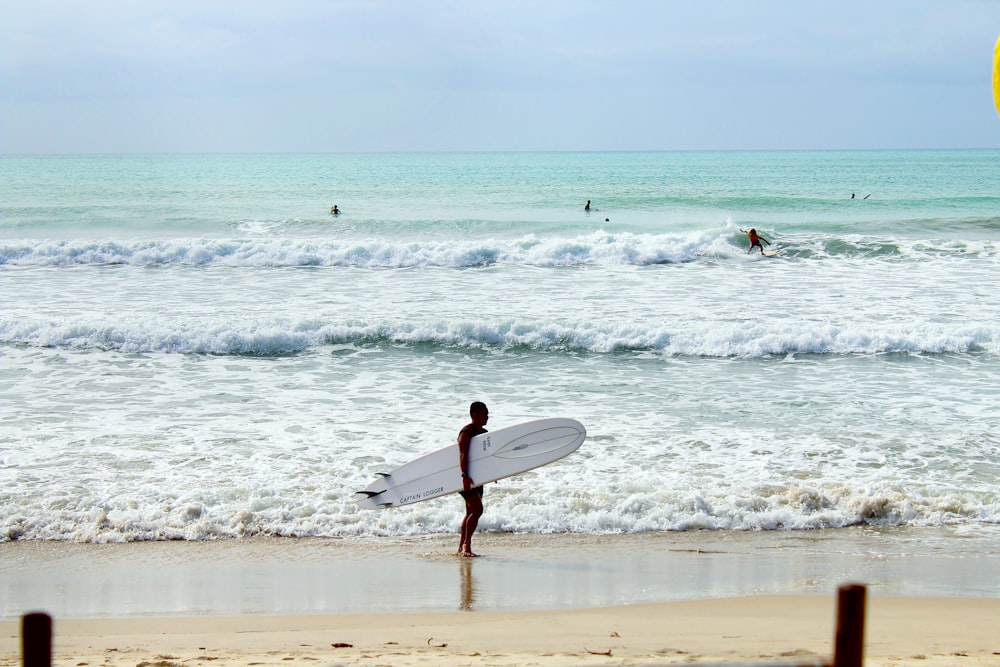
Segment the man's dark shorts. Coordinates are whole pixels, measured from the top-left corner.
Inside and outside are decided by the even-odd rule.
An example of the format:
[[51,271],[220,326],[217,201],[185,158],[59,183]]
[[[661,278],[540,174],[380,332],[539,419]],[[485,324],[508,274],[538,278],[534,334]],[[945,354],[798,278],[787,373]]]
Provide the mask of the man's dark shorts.
[[479,487],[475,487],[467,491],[463,490],[459,492],[463,498],[468,499],[474,496],[482,497],[484,492],[484,487],[480,486]]

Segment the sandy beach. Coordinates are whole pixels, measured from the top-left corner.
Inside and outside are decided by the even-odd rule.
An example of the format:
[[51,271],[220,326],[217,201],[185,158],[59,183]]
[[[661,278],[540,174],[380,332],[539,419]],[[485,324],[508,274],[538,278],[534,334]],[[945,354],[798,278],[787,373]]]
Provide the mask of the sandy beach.
[[[834,596],[765,596],[548,612],[506,612],[306,616],[268,616],[78,620],[56,622],[55,664],[64,666],[165,667],[214,664],[218,667],[304,663],[340,665],[634,665],[739,663],[819,664],[832,657],[835,610]],[[1000,664],[1000,638],[995,631],[1000,614],[1000,599],[876,598],[869,600],[866,645],[866,665],[975,666]],[[0,665],[19,665],[18,623],[0,623]]]
[[222,666],[312,663],[335,665],[629,665],[739,663],[818,664],[833,658],[837,586],[852,581],[869,586],[866,665],[1000,665],[1000,593],[1000,561],[990,535],[969,535],[962,549],[948,530],[848,530],[775,533],[706,532],[610,536],[486,534],[477,538],[478,559],[455,558],[453,536],[344,540],[262,539],[198,543],[166,542],[103,545],[41,542],[0,543],[0,666],[20,664],[20,613],[41,609],[55,616],[54,663],[66,667],[172,667],[213,663]]

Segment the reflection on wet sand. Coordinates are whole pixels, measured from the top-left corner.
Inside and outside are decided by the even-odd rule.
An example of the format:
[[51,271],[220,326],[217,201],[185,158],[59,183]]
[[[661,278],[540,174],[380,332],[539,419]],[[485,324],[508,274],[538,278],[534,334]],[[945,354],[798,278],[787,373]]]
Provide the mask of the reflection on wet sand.
[[459,608],[463,611],[472,611],[477,600],[476,591],[476,586],[472,571],[474,558],[459,558],[460,576],[460,603]]

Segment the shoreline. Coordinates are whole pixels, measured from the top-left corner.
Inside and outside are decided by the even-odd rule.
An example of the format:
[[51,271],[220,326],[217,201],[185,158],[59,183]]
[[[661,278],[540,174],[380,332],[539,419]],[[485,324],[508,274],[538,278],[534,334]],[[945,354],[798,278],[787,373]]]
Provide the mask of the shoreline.
[[872,596],[1000,598],[1000,528],[854,528],[809,531],[699,531],[610,535],[489,533],[477,535],[473,544],[481,558],[456,557],[457,535],[368,538],[254,538],[200,542],[146,542],[103,544],[28,541],[0,543],[0,620],[14,620],[27,611],[43,610],[60,619],[211,616],[418,613],[461,611],[548,611],[764,595],[833,594],[843,582],[864,583]]

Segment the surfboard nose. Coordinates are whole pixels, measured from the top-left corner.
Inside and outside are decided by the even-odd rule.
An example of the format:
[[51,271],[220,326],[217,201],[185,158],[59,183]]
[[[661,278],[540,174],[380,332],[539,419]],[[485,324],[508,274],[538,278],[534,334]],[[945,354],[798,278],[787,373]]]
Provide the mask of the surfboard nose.
[[577,449],[585,439],[586,431],[582,424],[567,419],[567,423],[527,434],[508,443],[492,454],[499,458],[509,459],[526,458],[544,455],[562,450],[567,454]]

